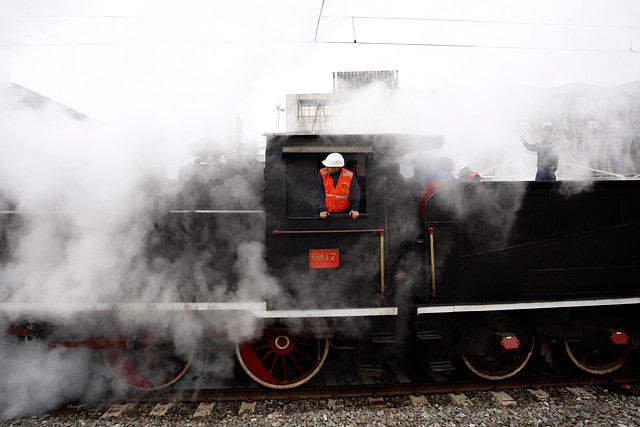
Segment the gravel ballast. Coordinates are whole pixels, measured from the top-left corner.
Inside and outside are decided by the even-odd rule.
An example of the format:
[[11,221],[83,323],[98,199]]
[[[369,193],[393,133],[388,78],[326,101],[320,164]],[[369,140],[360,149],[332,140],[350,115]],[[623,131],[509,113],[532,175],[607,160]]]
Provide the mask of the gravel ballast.
[[210,413],[202,417],[192,417],[198,407],[198,403],[175,403],[163,416],[149,416],[155,405],[150,403],[137,404],[118,417],[101,418],[110,406],[81,406],[77,411],[66,414],[57,412],[2,421],[4,426],[200,426],[208,425],[229,426],[343,426],[347,425],[398,426],[514,426],[524,425],[545,426],[640,426],[640,386],[634,385],[612,392],[604,387],[582,387],[587,394],[580,396],[568,388],[561,387],[544,389],[545,398],[541,399],[528,390],[505,390],[511,402],[498,400],[496,393],[488,392],[464,393],[468,400],[455,402],[450,395],[429,395],[422,399],[412,399],[408,396],[386,397],[383,405],[372,404],[368,398],[291,400],[287,401],[256,401],[254,411],[241,411],[241,402],[215,402]]

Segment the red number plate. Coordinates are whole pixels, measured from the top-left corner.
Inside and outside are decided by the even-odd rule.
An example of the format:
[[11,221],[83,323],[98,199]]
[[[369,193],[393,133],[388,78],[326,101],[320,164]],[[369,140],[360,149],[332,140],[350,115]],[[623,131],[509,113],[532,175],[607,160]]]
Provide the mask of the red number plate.
[[309,262],[310,268],[335,268],[339,267],[339,249],[310,249],[309,252]]

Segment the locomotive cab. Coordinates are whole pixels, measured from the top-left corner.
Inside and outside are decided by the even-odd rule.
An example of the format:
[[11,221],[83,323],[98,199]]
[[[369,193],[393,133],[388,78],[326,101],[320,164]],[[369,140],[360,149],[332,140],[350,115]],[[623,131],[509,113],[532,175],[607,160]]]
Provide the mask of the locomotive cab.
[[[352,140],[314,136],[278,136],[271,138],[267,147],[266,192],[266,230],[267,262],[273,275],[281,280],[281,284],[294,298],[290,301],[277,301],[278,309],[295,301],[297,308],[325,308],[370,307],[380,305],[384,270],[383,265],[384,255],[381,251],[384,234],[383,200],[379,198],[377,189],[381,184],[380,165],[376,162],[372,143],[361,137],[357,144]],[[317,181],[318,171],[323,167],[322,162],[330,152],[340,152],[347,161],[353,159],[359,162],[362,176],[367,182],[360,198],[368,200],[366,210],[360,209],[360,215],[355,221],[348,214],[332,214],[326,219],[320,219],[318,209]]]
[[[281,284],[294,298],[290,301],[275,301],[275,308],[286,308],[294,299],[297,308],[368,308],[388,306],[385,296],[389,280],[387,244],[387,213],[386,182],[388,169],[399,152],[406,151],[416,139],[400,135],[296,135],[270,135],[267,142],[265,179],[266,233],[267,262],[272,274],[279,279]],[[360,216],[355,220],[346,214],[332,214],[326,219],[320,218],[318,210],[318,171],[323,167],[322,162],[333,151],[342,154],[346,163],[353,159],[360,164],[359,176],[354,176],[361,188]],[[441,144],[440,137],[422,137],[421,142],[423,148],[435,148]]]
[[[362,135],[321,135],[279,134],[268,136],[265,168],[266,258],[270,273],[278,279],[285,296],[269,302],[270,317],[286,324],[289,317],[301,318],[306,322],[307,328],[317,335],[327,334],[335,341],[355,343],[360,351],[360,370],[361,374],[378,375],[382,373],[381,358],[384,343],[395,342],[398,308],[387,297],[390,272],[388,268],[386,175],[390,165],[400,153],[410,151],[417,143],[423,149],[437,148],[443,141],[439,136],[414,136],[390,134]],[[355,176],[361,189],[360,216],[355,220],[346,214],[331,214],[325,220],[318,215],[318,174],[326,157],[333,152],[341,153],[346,163],[353,159],[360,165],[359,176]]]

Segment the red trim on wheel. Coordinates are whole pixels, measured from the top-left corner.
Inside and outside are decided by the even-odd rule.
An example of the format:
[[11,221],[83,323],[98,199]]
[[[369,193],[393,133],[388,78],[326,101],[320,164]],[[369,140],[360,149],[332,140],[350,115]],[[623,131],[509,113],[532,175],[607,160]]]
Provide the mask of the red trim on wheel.
[[255,353],[253,345],[249,342],[246,342],[239,345],[240,353],[243,361],[249,370],[257,377],[266,382],[273,384],[281,384],[281,382],[277,380],[270,374],[267,371]]

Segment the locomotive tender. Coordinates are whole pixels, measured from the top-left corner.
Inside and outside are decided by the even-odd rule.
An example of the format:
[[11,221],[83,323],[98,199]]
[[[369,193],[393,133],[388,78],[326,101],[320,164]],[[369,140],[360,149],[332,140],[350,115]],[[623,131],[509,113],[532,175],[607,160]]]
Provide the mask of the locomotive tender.
[[[64,321],[56,323],[56,308],[40,303],[0,301],[2,314],[12,321],[7,328],[8,335],[56,346],[99,349],[108,365],[132,387],[149,390],[173,385],[189,370],[194,349],[180,349],[177,339],[160,328],[168,318],[199,317],[201,341],[228,336],[228,326],[238,318],[248,319],[260,333],[233,342],[238,363],[251,378],[269,388],[292,388],[308,382],[321,370],[330,349],[358,349],[361,374],[381,375],[384,347],[392,343],[422,359],[435,371],[451,371],[458,356],[474,374],[491,379],[508,378],[523,369],[536,350],[549,361],[552,343],[558,343],[576,367],[593,374],[609,373],[623,366],[631,357],[639,338],[640,250],[636,242],[640,236],[640,181],[591,181],[455,183],[436,192],[424,203],[424,218],[419,218],[417,184],[398,175],[397,159],[406,154],[440,148],[443,137],[394,134],[335,135],[275,134],[267,136],[262,201],[232,201],[218,195],[224,183],[201,178],[226,166],[198,164],[178,197],[154,219],[155,227],[147,242],[147,251],[175,267],[179,294],[174,302],[126,299],[72,306],[80,318],[103,320],[85,322],[86,331],[66,330]],[[359,161],[365,184],[366,208],[355,221],[345,214],[319,219],[317,208],[316,175],[323,159],[333,151]],[[235,292],[243,272],[233,266],[246,242],[263,241],[266,248],[266,277],[272,280],[272,293]],[[8,209],[3,212],[0,262],[5,266],[12,261],[11,241],[20,228],[20,215]],[[254,163],[248,173],[261,172]]]

